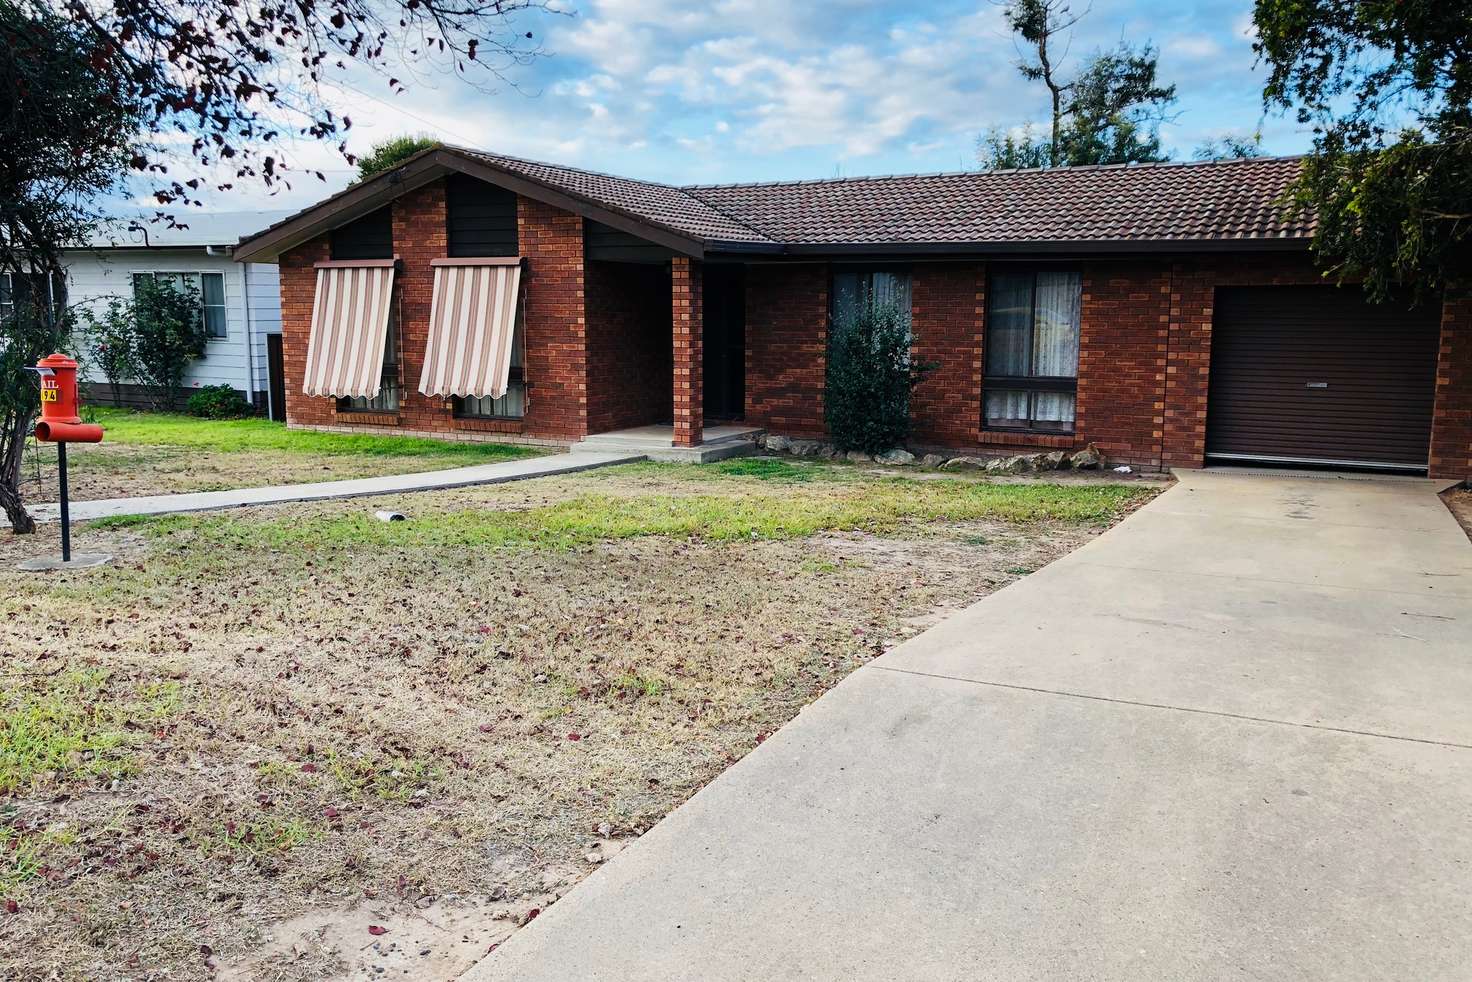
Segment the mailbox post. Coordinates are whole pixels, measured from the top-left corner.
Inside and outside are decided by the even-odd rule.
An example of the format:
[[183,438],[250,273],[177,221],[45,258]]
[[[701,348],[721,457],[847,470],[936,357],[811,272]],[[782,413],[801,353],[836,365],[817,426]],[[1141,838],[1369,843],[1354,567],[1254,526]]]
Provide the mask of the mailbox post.
[[[98,443],[104,438],[101,426],[84,423],[78,412],[77,361],[64,354],[55,353],[40,360],[33,370],[39,375],[41,387],[41,417],[34,429],[36,440],[57,443],[58,455],[62,552],[62,567],[74,565],[71,550],[68,477],[66,448],[69,442]],[[79,557],[75,565],[95,565],[106,561],[109,557],[97,555]],[[50,561],[31,561],[22,567],[39,569],[54,568]]]

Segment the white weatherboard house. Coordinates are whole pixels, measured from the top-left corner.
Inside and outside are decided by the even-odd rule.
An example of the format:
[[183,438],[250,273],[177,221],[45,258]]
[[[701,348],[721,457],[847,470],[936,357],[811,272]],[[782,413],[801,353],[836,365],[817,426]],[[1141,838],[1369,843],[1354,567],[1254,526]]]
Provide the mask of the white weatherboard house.
[[[236,263],[231,256],[236,242],[284,217],[285,212],[182,213],[175,218],[187,228],[168,228],[145,218],[120,217],[99,228],[87,246],[67,250],[66,302],[74,308],[84,305],[102,313],[111,297],[129,298],[138,279],[153,277],[189,282],[200,292],[208,338],[206,354],[191,364],[185,379],[185,393],[205,385],[228,384],[240,392],[262,412],[284,419],[284,406],[272,404],[272,355],[278,358],[281,317],[278,271],[275,263]],[[112,392],[98,369],[84,361],[87,400],[95,404],[111,403]],[[144,393],[134,385],[124,385],[121,398],[125,405],[144,405]]]

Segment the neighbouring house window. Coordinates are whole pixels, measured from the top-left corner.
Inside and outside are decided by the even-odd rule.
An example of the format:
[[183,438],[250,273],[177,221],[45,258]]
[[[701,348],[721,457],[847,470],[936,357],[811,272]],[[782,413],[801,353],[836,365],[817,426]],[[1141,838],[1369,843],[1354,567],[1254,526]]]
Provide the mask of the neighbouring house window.
[[208,337],[214,341],[227,338],[227,313],[224,284],[224,274],[220,272],[188,272],[157,271],[134,273],[132,277],[135,291],[139,282],[150,281],[182,291],[192,288],[199,294],[201,309],[201,320]]
[[338,400],[338,410],[346,412],[365,412],[396,413],[400,407],[401,391],[397,339],[398,329],[396,313],[390,312],[385,339],[385,348],[379,393],[372,397],[347,397]]
[[519,314],[513,333],[509,378],[506,393],[500,398],[466,396],[454,398],[454,415],[458,418],[520,419],[525,415],[526,401],[526,385],[524,369],[524,342],[521,320]]
[[908,321],[911,311],[911,275],[906,269],[863,269],[853,270],[840,268],[833,273],[832,317],[835,324],[841,325],[864,308],[880,305],[891,304],[900,310]]
[[[0,273],[0,320],[8,319],[15,314],[17,305],[29,302],[38,281],[42,281],[43,277],[38,274],[16,273]],[[47,297],[53,313],[59,316],[65,304],[65,283],[58,277],[46,281]]]
[[988,297],[984,415],[986,428],[1070,433],[1074,430],[1082,293],[1082,274],[1074,271],[998,272],[991,277]]

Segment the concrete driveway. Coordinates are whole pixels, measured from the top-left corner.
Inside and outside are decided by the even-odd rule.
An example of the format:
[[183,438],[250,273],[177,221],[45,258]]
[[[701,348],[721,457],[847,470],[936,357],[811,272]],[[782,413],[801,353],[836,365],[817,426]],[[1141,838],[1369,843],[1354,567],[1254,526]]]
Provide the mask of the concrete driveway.
[[467,976],[469,980],[948,980],[1467,980],[1472,967],[1472,546],[1427,482],[1195,472],[1116,529],[864,667],[506,943]]

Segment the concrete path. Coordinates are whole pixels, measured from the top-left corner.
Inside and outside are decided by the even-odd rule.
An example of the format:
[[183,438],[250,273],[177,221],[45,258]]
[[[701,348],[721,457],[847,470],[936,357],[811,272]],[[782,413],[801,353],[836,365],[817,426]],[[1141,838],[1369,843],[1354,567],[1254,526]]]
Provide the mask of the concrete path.
[[[122,515],[161,514],[302,501],[369,496],[502,483],[552,475],[564,474],[645,459],[642,454],[577,452],[425,472],[368,478],[226,490],[71,502],[71,516],[74,521]],[[59,521],[59,503],[30,506],[31,515],[39,522]]]
[[1429,482],[1270,477],[1194,472],[1119,527],[859,670],[503,945],[464,978],[492,980],[927,980],[1466,980],[1472,956],[1472,549]]

